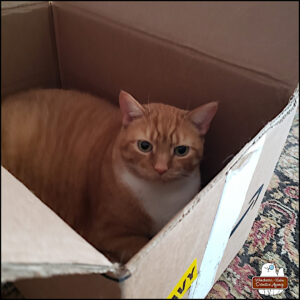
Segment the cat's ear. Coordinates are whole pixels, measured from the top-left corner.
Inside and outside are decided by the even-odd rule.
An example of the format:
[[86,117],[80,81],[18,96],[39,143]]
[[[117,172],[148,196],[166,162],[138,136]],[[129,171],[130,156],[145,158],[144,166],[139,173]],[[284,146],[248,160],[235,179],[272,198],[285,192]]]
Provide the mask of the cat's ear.
[[188,113],[187,115],[190,121],[194,124],[195,124],[199,131],[200,135],[205,135],[207,132],[210,126],[210,124],[215,115],[217,111],[218,106],[218,102],[210,102],[208,103],[203,105],[189,112]]
[[144,109],[143,106],[128,93],[122,90],[121,91],[119,95],[119,103],[122,114],[123,119],[122,120],[123,125],[126,126],[132,121],[137,118],[142,117],[144,113]]

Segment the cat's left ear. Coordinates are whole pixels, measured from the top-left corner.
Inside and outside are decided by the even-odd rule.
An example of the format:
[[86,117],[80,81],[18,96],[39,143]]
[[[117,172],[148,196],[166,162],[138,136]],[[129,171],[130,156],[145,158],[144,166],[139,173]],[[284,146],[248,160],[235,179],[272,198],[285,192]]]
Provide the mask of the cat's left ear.
[[134,119],[141,117],[144,115],[144,110],[143,106],[128,93],[122,90],[121,91],[119,95],[119,103],[123,118],[122,121],[123,125],[126,126],[130,124]]
[[189,112],[187,115],[191,122],[198,128],[200,135],[205,135],[207,132],[210,126],[210,124],[215,115],[217,111],[218,106],[218,102],[210,102],[208,103],[203,105]]

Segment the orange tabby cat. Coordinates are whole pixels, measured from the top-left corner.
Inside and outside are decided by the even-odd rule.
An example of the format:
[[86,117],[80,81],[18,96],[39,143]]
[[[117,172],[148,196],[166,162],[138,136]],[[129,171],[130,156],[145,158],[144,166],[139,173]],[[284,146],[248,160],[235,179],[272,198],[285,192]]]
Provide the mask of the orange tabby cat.
[[141,105],[128,93],[121,91],[119,98],[120,109],[106,101],[78,91],[52,89],[54,90],[33,90],[8,97],[2,104],[2,164],[36,194],[45,203],[59,215],[82,236],[111,259],[126,262],[142,247],[199,191],[200,185],[199,164],[203,154],[204,137],[217,110],[217,102],[211,102],[192,111],[187,111],[163,104],[154,103]]

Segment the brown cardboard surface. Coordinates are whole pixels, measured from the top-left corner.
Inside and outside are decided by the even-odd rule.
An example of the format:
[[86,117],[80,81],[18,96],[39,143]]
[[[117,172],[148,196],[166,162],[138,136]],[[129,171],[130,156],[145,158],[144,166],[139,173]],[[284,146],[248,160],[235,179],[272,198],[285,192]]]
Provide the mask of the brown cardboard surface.
[[[230,239],[219,267],[216,279],[240,249],[247,236],[287,134],[295,108],[285,111],[273,122],[267,125],[286,105],[298,79],[298,39],[296,27],[298,16],[295,12],[298,4],[261,4],[246,2],[213,4],[208,2],[192,3],[133,3],[85,2],[53,3],[53,16],[46,2],[32,5],[15,4],[13,9],[2,10],[3,22],[2,31],[5,43],[2,44],[2,94],[37,86],[58,86],[60,77],[64,88],[73,88],[85,90],[103,96],[110,96],[115,103],[120,89],[126,89],[144,103],[158,101],[184,108],[193,108],[208,101],[219,100],[219,110],[207,137],[205,159],[202,166],[204,184],[215,178],[147,244],[125,267],[127,278],[121,283],[98,274],[83,274],[110,272],[121,275],[118,266],[111,264],[104,256],[89,245],[9,173],[3,169],[3,188],[2,269],[6,279],[36,278],[17,281],[26,297],[135,297],[167,297],[193,260],[197,257],[199,270],[228,172],[236,164],[243,160],[245,152],[257,138],[252,138],[266,125],[261,133],[267,136],[260,160],[248,189],[240,216],[247,210],[249,199],[263,181],[264,188],[254,208],[246,216]],[[52,17],[54,18],[56,41],[53,40]],[[57,49],[59,68],[55,57]],[[235,156],[228,164],[228,157]]]
[[1,83],[2,87],[1,92],[2,97],[14,92],[24,89],[36,87],[60,87],[59,80],[55,41],[54,36],[51,12],[48,1],[28,1],[15,1],[11,2],[5,1],[1,1],[1,12],[2,16],[1,21],[1,51]]
[[87,242],[35,196],[20,182],[4,168],[1,166],[1,184],[2,188],[1,193],[1,240],[2,244],[1,251],[1,263],[2,276],[1,280],[5,281],[9,280],[13,280],[17,278],[38,276],[42,277],[56,274],[81,273],[89,272],[102,273],[114,270],[114,266],[106,258]]
[[28,280],[21,280],[16,282],[17,288],[30,299],[49,299],[53,298],[64,299],[92,299],[121,298],[121,290],[118,282],[106,278],[99,274],[82,274],[80,275],[74,275],[54,276],[50,278],[36,278]]
[[[204,186],[228,163],[228,157],[232,157],[269,121],[282,110],[293,90],[257,72],[253,72],[206,56],[199,52],[194,52],[180,44],[178,39],[178,45],[121,24],[101,16],[102,8],[105,4],[99,4],[96,9],[93,3],[85,3],[68,4],[61,2],[54,2],[53,7],[62,83],[63,88],[77,88],[90,91],[102,96],[109,96],[116,104],[120,88],[131,93],[144,103],[148,101],[168,103],[183,108],[192,108],[209,101],[219,101],[219,109],[206,140],[206,150],[204,160],[202,164]],[[292,73],[297,77],[297,68],[295,63]],[[133,20],[137,16],[132,12]],[[281,64],[277,60],[274,64]],[[241,42],[237,39],[236,43]]]
[[64,4],[54,1],[54,5],[71,5],[83,11],[105,19],[125,27],[141,32],[146,35],[165,40],[182,48],[186,48],[221,61],[252,71],[256,74],[259,73],[279,83],[284,83],[294,89],[298,79],[298,72],[291,72],[292,67],[298,64],[298,14],[299,4],[295,2],[254,2],[250,1],[240,2],[228,1],[216,4],[209,1],[187,2],[188,1],[174,3],[162,2],[144,2],[104,1],[100,3],[89,1],[68,3]]

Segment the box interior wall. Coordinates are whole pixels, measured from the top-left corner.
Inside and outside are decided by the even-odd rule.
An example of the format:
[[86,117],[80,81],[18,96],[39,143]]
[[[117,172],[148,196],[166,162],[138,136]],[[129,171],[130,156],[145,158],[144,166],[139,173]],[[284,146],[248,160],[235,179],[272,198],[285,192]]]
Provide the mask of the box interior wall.
[[[125,26],[102,16],[107,4],[100,5],[99,15],[92,4],[67,4],[54,2],[53,10],[44,3],[26,6],[26,13],[30,14],[30,22],[25,22],[27,16],[20,18],[20,15],[11,13],[9,18],[3,18],[2,34],[3,38],[2,71],[6,75],[2,80],[2,96],[16,91],[36,86],[71,88],[87,91],[106,98],[117,104],[120,89],[127,90],[143,103],[149,101],[166,103],[190,109],[210,101],[219,101],[219,109],[206,138],[205,154],[202,164],[202,181],[204,187],[256,133],[284,108],[297,82],[297,76],[290,83],[280,83],[263,75],[259,71],[248,69],[209,57],[198,51],[193,51],[154,36],[143,34],[134,28]],[[18,49],[26,49],[21,53],[17,53]],[[10,49],[15,49],[13,53]]]
[[[206,102],[219,101],[219,110],[206,139],[205,156],[202,165],[203,188],[224,168],[234,155],[286,106],[298,79],[298,71],[293,71],[291,77],[288,77],[290,61],[298,61],[297,51],[292,52],[287,63],[283,64],[284,76],[280,80],[261,72],[253,66],[249,68],[207,55],[198,49],[182,46],[152,32],[148,34],[136,28],[138,23],[124,26],[122,16],[119,21],[119,11],[107,2],[100,4],[97,11],[91,2],[86,6],[81,2],[71,4],[55,2],[50,6],[44,1],[13,7],[2,8],[2,62],[1,66],[2,76],[2,96],[25,89],[37,87],[73,88],[86,91],[105,97],[117,105],[119,90],[124,89],[131,93],[144,104],[148,101],[168,103],[183,108],[191,109]],[[288,38],[297,40],[295,28]],[[270,61],[278,66],[276,54]],[[96,277],[88,277],[92,286]],[[140,12],[139,3],[132,7]],[[224,184],[220,181],[220,194]],[[76,282],[76,275],[70,282]],[[148,21],[150,16],[144,16]]]

